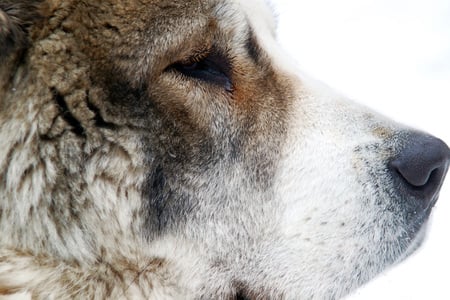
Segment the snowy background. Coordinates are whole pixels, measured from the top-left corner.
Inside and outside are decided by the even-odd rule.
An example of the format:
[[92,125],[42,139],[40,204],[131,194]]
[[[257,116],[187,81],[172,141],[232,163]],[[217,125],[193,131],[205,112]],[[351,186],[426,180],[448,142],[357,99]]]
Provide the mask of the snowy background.
[[[300,68],[339,91],[395,119],[431,133],[450,143],[450,0],[272,0],[279,15],[279,39],[283,46],[298,62]],[[450,300],[450,175],[434,211],[427,241],[422,248],[402,264],[389,270],[345,300]]]

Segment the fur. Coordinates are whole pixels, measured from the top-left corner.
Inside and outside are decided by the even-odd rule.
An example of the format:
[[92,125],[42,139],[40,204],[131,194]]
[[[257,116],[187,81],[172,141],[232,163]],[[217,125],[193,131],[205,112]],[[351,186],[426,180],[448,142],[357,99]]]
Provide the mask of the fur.
[[420,243],[428,215],[412,218],[413,207],[405,203],[385,165],[401,150],[411,131],[345,99],[296,71],[276,42],[274,16],[262,1],[156,1],[152,0],[20,1],[1,1],[0,7],[0,97],[0,297],[21,297],[25,299],[235,299],[338,299],[402,258]]

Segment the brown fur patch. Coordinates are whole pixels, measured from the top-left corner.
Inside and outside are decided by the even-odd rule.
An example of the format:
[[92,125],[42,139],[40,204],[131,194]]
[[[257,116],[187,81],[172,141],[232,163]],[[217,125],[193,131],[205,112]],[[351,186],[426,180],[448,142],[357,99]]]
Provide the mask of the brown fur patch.
[[[27,290],[35,297],[72,297],[91,298],[95,295],[120,298],[128,293],[148,298],[155,286],[167,288],[170,295],[184,294],[186,286],[179,286],[178,273],[172,262],[144,252],[170,229],[184,230],[188,221],[211,217],[198,213],[201,206],[222,207],[224,202],[238,208],[244,205],[242,193],[270,190],[275,170],[275,161],[286,134],[286,116],[292,101],[290,88],[269,65],[263,54],[247,47],[245,41],[234,37],[239,29],[222,27],[215,14],[216,2],[192,1],[67,1],[47,0],[40,10],[45,17],[38,23],[27,17],[20,21],[15,19],[16,12],[27,8],[31,1],[5,2],[0,15],[4,39],[11,39],[8,52],[24,48],[22,60],[10,60],[7,67],[1,66],[0,105],[0,124],[8,140],[2,141],[5,146],[0,153],[1,228],[2,232],[0,267],[11,267],[19,275],[25,273],[32,278],[27,282],[10,281],[0,273],[0,295]],[[223,75],[228,76],[233,88],[182,74],[170,66],[212,52],[228,68]],[[242,170],[239,189],[221,187],[234,180],[237,170]],[[209,180],[213,176],[218,178],[218,183]]]

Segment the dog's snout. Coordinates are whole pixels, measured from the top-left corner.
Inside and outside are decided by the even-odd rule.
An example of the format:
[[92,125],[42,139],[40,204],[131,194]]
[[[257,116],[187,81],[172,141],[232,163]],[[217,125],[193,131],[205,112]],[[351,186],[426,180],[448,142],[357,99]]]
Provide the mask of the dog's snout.
[[397,155],[390,163],[390,167],[394,174],[401,179],[401,192],[410,194],[417,197],[423,198],[425,207],[428,207],[429,202],[434,200],[437,193],[445,177],[450,161],[450,150],[444,142],[432,136],[419,133],[415,133],[408,136],[408,141]]

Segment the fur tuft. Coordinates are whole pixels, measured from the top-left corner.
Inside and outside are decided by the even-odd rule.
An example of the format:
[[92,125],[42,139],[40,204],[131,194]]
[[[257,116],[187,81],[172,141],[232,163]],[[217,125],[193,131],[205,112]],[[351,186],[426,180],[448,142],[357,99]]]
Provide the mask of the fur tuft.
[[26,48],[28,45],[28,27],[41,17],[40,16],[38,7],[41,2],[40,0],[16,1],[12,0],[0,1],[0,59],[3,59],[13,52]]

